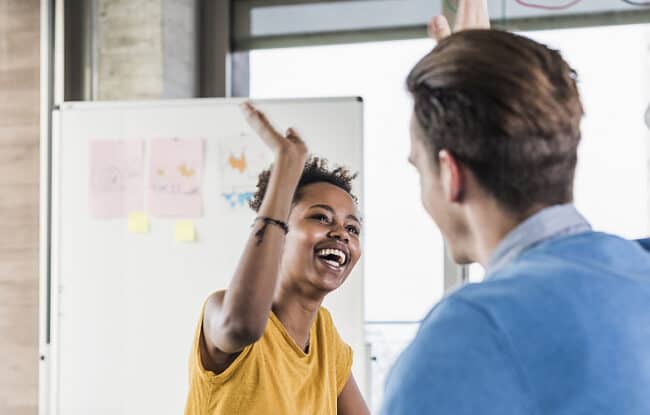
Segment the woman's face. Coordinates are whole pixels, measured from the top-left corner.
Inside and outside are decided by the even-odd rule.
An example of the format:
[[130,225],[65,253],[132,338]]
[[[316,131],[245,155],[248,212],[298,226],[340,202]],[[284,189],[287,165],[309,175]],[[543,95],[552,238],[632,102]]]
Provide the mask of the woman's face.
[[361,255],[360,235],[361,231],[361,224],[356,204],[350,195],[344,190],[330,183],[320,182],[307,185],[300,189],[301,196],[292,210],[289,220],[289,231],[287,235],[282,262],[283,275],[302,289],[314,288],[319,292],[331,292],[341,285],[354,267]]

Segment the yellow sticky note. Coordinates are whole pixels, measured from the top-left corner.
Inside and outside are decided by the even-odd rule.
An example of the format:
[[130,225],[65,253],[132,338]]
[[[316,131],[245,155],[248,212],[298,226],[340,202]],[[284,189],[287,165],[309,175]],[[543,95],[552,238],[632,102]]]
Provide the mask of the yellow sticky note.
[[174,240],[181,242],[192,242],[196,240],[196,231],[193,222],[186,220],[176,221],[174,228]]
[[134,233],[149,233],[149,219],[146,213],[142,212],[131,212],[128,216],[128,231]]

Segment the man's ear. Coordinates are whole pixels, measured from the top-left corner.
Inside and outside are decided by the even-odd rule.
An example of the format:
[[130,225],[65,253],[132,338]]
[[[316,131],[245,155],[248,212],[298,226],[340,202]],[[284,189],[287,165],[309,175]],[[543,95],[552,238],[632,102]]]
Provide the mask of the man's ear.
[[452,203],[457,203],[462,201],[466,183],[465,182],[464,172],[456,157],[446,150],[441,150],[438,154],[438,160],[440,171],[440,176],[441,184],[446,200]]

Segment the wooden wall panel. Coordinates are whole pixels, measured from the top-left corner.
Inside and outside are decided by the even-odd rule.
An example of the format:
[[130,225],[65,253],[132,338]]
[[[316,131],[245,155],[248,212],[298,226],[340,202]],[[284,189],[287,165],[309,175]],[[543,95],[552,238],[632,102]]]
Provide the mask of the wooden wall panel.
[[39,0],[0,0],[0,415],[33,415],[37,414],[38,386],[38,244],[39,177]]

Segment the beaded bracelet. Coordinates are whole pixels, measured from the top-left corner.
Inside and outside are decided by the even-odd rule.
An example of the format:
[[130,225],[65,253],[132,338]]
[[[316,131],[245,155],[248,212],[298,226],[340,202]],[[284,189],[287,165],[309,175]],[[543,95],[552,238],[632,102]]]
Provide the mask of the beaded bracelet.
[[263,239],[264,234],[268,225],[274,225],[280,227],[284,232],[286,236],[289,230],[288,226],[286,222],[280,221],[272,218],[261,216],[255,218],[253,225],[254,226],[256,222],[261,221],[265,224],[255,233],[257,240],[256,245],[260,245]]

